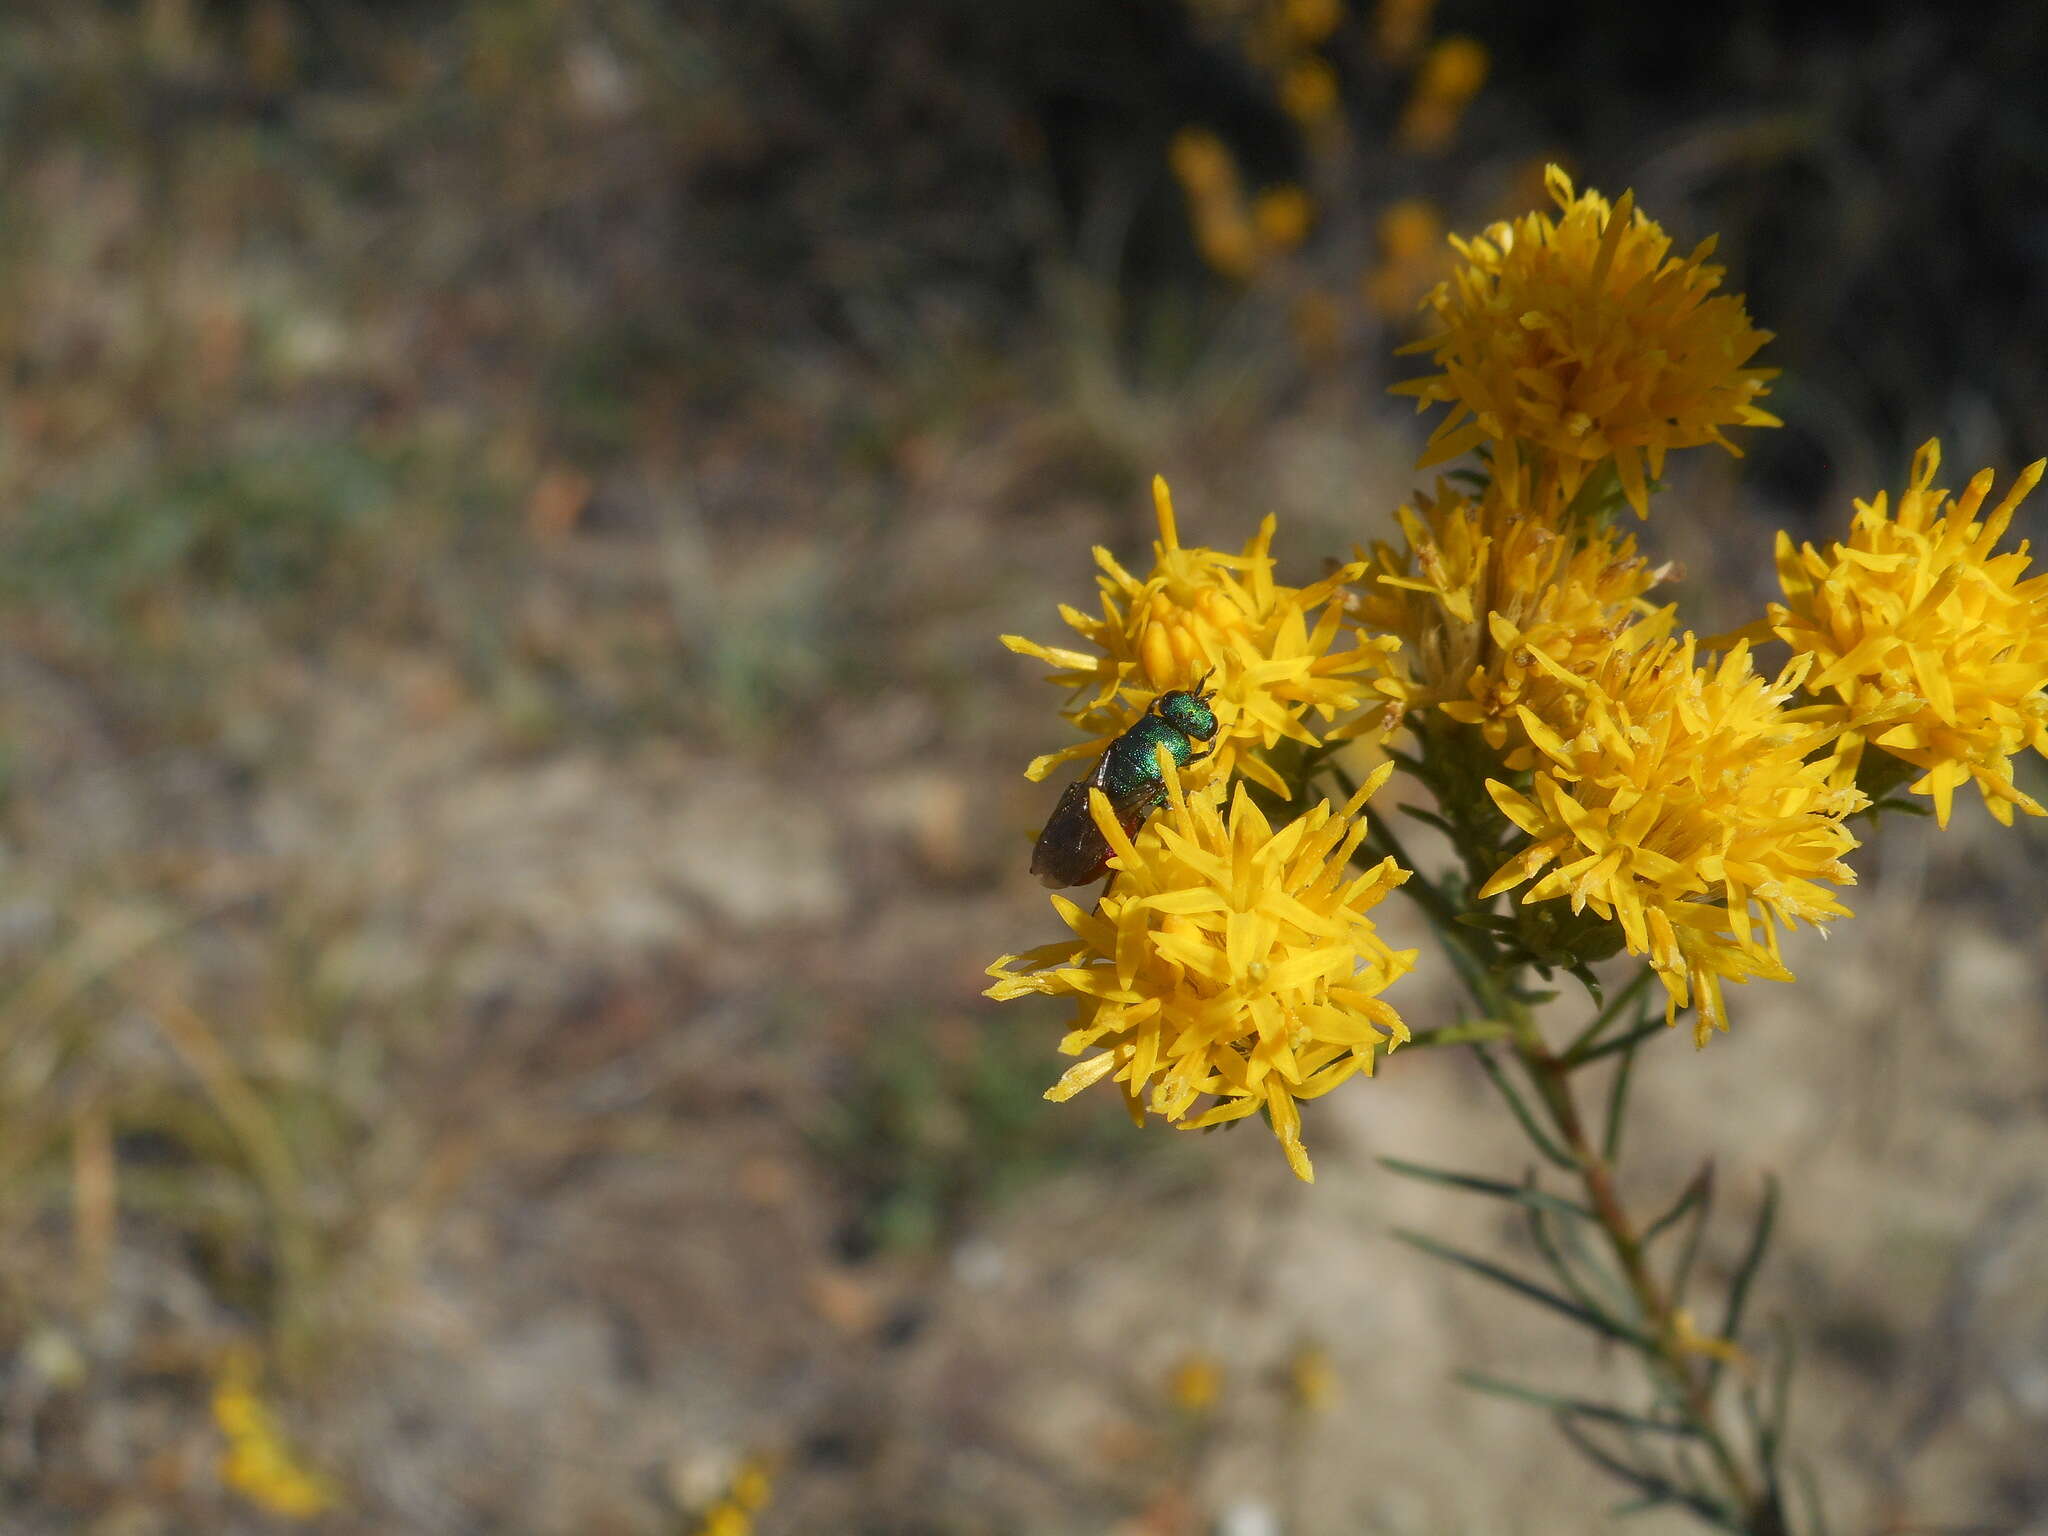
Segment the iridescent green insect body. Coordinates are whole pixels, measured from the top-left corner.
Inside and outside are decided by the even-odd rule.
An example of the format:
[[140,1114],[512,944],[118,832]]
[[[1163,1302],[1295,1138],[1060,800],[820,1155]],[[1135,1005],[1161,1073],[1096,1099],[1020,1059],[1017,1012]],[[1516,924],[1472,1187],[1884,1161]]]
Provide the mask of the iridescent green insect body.
[[1030,870],[1050,889],[1088,884],[1104,876],[1112,850],[1091,815],[1089,790],[1102,789],[1127,835],[1134,835],[1144,821],[1167,797],[1157,752],[1163,746],[1178,767],[1184,768],[1201,756],[1195,744],[1211,742],[1220,728],[1205,691],[1175,690],[1160,695],[1144,715],[1112,743],[1087,775],[1067,787],[1036,845]]

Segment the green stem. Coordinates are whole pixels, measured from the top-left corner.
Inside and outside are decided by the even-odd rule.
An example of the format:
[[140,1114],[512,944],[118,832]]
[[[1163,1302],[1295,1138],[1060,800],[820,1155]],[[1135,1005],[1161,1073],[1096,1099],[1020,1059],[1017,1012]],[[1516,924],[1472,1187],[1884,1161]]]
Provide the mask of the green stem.
[[1613,1164],[1592,1141],[1573,1092],[1570,1061],[1550,1049],[1526,1006],[1511,1003],[1507,1019],[1514,1027],[1513,1048],[1548,1115],[1556,1138],[1574,1162],[1588,1204],[1628,1285],[1642,1319],[1644,1333],[1655,1342],[1651,1365],[1663,1378],[1710,1457],[1752,1536],[1783,1536],[1783,1517],[1769,1497],[1760,1494],[1714,1419],[1711,1381],[1693,1368],[1693,1361],[1681,1346],[1674,1303],[1649,1270],[1637,1224],[1620,1201]]
[[[1390,857],[1415,874],[1402,889],[1426,911],[1481,1017],[1419,1034],[1412,1043],[1468,1043],[1508,1102],[1533,1146],[1576,1176],[1640,1316],[1644,1364],[1709,1456],[1745,1536],[1787,1536],[1784,1516],[1770,1485],[1761,1490],[1715,1421],[1715,1372],[1698,1370],[1678,1320],[1679,1304],[1649,1269],[1640,1228],[1620,1200],[1613,1156],[1591,1135],[1574,1093],[1572,1073],[1596,1057],[1634,1045],[1640,1036],[1634,1029],[1603,1045],[1599,1040],[1649,984],[1652,974],[1645,966],[1564,1052],[1553,1052],[1538,1026],[1512,964],[1491,940],[1465,923],[1452,899],[1424,876],[1386,817],[1374,817],[1355,861],[1367,852]],[[1479,786],[1485,760],[1479,753],[1458,751],[1464,739],[1417,728],[1423,742],[1417,772],[1453,821],[1454,842],[1475,883],[1498,865],[1502,839],[1473,808],[1492,808]],[[1486,1047],[1493,1040],[1506,1040],[1536,1094],[1549,1130],[1539,1123]],[[1613,1124],[1604,1145],[1618,1149],[1618,1124]],[[1349,776],[1332,763],[1329,769],[1350,789]]]
[[1457,1024],[1413,1031],[1402,1049],[1487,1043],[1507,1038],[1514,1033],[1512,1025],[1491,1018],[1461,1021]]

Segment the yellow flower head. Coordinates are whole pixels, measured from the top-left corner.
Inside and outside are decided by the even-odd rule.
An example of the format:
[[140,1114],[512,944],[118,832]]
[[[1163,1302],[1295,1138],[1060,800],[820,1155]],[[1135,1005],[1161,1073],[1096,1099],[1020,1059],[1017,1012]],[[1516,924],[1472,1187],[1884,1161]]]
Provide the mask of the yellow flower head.
[[1314,217],[1314,205],[1307,192],[1298,185],[1284,184],[1262,190],[1253,202],[1252,219],[1263,246],[1274,252],[1290,251],[1301,245],[1310,230]]
[[1857,843],[1841,820],[1865,803],[1854,787],[1832,782],[1826,757],[1808,758],[1826,735],[1805,717],[1784,709],[1808,663],[1796,660],[1774,681],[1753,672],[1746,646],[1738,646],[1718,664],[1695,668],[1695,641],[1689,634],[1631,655],[1618,649],[1590,680],[1555,671],[1570,696],[1554,727],[1526,708],[1521,713],[1536,764],[1528,794],[1493,780],[1487,786],[1503,813],[1534,840],[1480,890],[1482,900],[1541,876],[1521,899],[1527,903],[1562,897],[1619,925],[1629,953],[1647,956],[1668,992],[1667,1022],[1696,995],[1698,1043],[1726,1024],[1720,983],[1754,976],[1790,981],[1779,952],[1778,924],[1819,923],[1848,912],[1820,882],[1854,883],[1843,858]]
[[1205,1416],[1214,1409],[1221,1395],[1223,1384],[1222,1364],[1212,1355],[1197,1353],[1185,1357],[1173,1368],[1168,1381],[1168,1393],[1176,1408],[1193,1417]]
[[1385,763],[1340,811],[1324,802],[1275,832],[1239,784],[1224,816],[1222,784],[1188,793],[1164,756],[1169,804],[1131,840],[1099,791],[1092,792],[1094,821],[1115,850],[1113,884],[1093,912],[1055,894],[1051,900],[1074,937],[995,962],[987,995],[1000,1001],[1035,993],[1074,998],[1074,1014],[1060,1050],[1083,1058],[1046,1095],[1061,1102],[1103,1078],[1117,1081],[1135,1121],[1142,1124],[1147,1107],[1184,1130],[1208,1127],[1264,1110],[1295,1174],[1313,1179],[1302,1141],[1298,1101],[1319,1096],[1359,1070],[1371,1075],[1376,1053],[1409,1038],[1403,1021],[1377,994],[1413,965],[1414,952],[1389,949],[1365,914],[1409,876],[1389,858],[1366,872],[1348,875],[1347,864],[1366,832],[1361,806],[1392,769]]
[[275,1416],[257,1391],[255,1357],[247,1350],[235,1350],[225,1360],[212,1397],[213,1418],[227,1446],[218,1466],[222,1482],[266,1511],[288,1519],[307,1520],[324,1513],[337,1503],[337,1492],[325,1478],[305,1465],[290,1447]]
[[1287,1379],[1294,1405],[1306,1413],[1322,1413],[1334,1406],[1340,1393],[1340,1380],[1336,1369],[1327,1351],[1318,1344],[1306,1343],[1297,1349],[1288,1362]]
[[1299,124],[1311,128],[1326,122],[1335,114],[1340,98],[1337,76],[1328,63],[1310,54],[1295,60],[1285,69],[1280,86],[1280,97],[1283,108]]
[[1246,206],[1236,161],[1222,139],[1206,129],[1185,128],[1176,133],[1169,150],[1169,163],[1185,194],[1196,243],[1206,263],[1219,274],[1239,281],[1251,277],[1262,257],[1260,229]]
[[1169,165],[1190,201],[1235,200],[1240,194],[1240,183],[1234,158],[1220,137],[1207,129],[1183,128],[1176,133],[1169,147]]
[[750,1455],[740,1464],[725,1495],[708,1508],[694,1527],[694,1536],[750,1536],[754,1528],[754,1516],[766,1506],[771,1495],[774,1458],[762,1455]]
[[1469,37],[1451,36],[1434,43],[1425,56],[1396,131],[1396,140],[1403,148],[1428,153],[1444,149],[1453,138],[1464,111],[1484,83],[1491,62],[1484,46]]
[[1841,776],[1853,779],[1866,741],[1924,771],[1911,790],[1932,796],[1937,820],[1946,826],[1955,789],[1973,778],[1993,816],[2009,826],[2015,808],[2040,816],[2044,808],[2014,785],[2012,757],[2029,748],[2048,753],[2048,574],[2024,580],[2029,546],[1993,553],[2018,505],[2043,475],[2044,460],[2028,466],[1990,513],[1978,519],[1994,477],[1984,469],[1956,501],[1932,485],[1940,463],[1939,442],[1930,440],[1917,453],[1910,483],[1892,513],[1882,492],[1871,502],[1858,502],[1850,540],[1823,553],[1778,535],[1777,564],[1786,602],[1771,605],[1768,625],[1797,652],[1814,658],[1807,688],[1839,698],[1846,728],[1836,750]]
[[1394,62],[1406,61],[1421,47],[1435,0],[1379,0],[1375,19],[1375,48],[1383,59]]
[[1404,318],[1413,311],[1419,296],[1437,281],[1447,262],[1442,241],[1442,217],[1434,204],[1420,198],[1399,200],[1385,208],[1375,221],[1379,261],[1362,276],[1361,289],[1366,302],[1386,319]]
[[1410,709],[1437,707],[1454,720],[1477,726],[1495,751],[1510,752],[1527,745],[1518,711],[1527,706],[1546,719],[1567,687],[1556,674],[1589,677],[1618,647],[1633,649],[1665,637],[1673,611],[1647,603],[1645,594],[1669,573],[1639,557],[1632,537],[1608,525],[1521,510],[1519,493],[1495,481],[1477,503],[1439,482],[1435,497],[1398,510],[1405,549],[1378,543],[1354,592],[1353,611],[1370,629],[1399,637],[1403,648],[1388,658],[1384,688]]
[[1283,24],[1288,40],[1296,46],[1313,47],[1325,41],[1341,24],[1344,12],[1342,0],[1284,0],[1282,11]]
[[1220,728],[1211,750],[1189,773],[1197,784],[1241,773],[1284,799],[1290,788],[1259,754],[1288,739],[1313,747],[1321,740],[1306,722],[1312,713],[1325,723],[1349,717],[1322,738],[1341,739],[1380,724],[1380,712],[1358,717],[1356,712],[1377,698],[1367,675],[1398,641],[1363,641],[1353,650],[1333,651],[1345,617],[1340,589],[1359,569],[1350,565],[1303,589],[1277,584],[1269,551],[1276,524],[1270,514],[1239,555],[1181,546],[1165,481],[1155,478],[1154,495],[1161,533],[1151,574],[1140,581],[1099,547],[1095,549],[1103,607],[1100,619],[1062,604],[1061,616],[1095,651],[1049,647],[1019,636],[1003,635],[1006,647],[1054,665],[1051,681],[1080,692],[1064,713],[1089,739],[1035,759],[1025,771],[1036,782],[1065,762],[1096,757],[1142,716],[1157,695],[1206,679]]
[[1769,334],[1753,327],[1738,296],[1716,295],[1724,270],[1709,264],[1711,237],[1686,257],[1670,256],[1671,242],[1658,225],[1635,209],[1631,192],[1612,207],[1596,193],[1576,194],[1561,168],[1550,166],[1545,181],[1561,212],[1554,218],[1538,211],[1491,227],[1479,238],[1451,240],[1466,264],[1424,300],[1438,329],[1402,351],[1427,353],[1442,371],[1395,386],[1395,391],[1453,407],[1433,435],[1420,467],[1429,467],[1491,441],[1496,473],[1511,473],[1523,442],[1537,450],[1540,470],[1571,496],[1596,467],[1611,459],[1632,507],[1647,515],[1647,478],[1660,475],[1667,450],[1713,442],[1740,452],[1722,433],[1725,426],[1778,424],[1755,403],[1776,371],[1746,366]]

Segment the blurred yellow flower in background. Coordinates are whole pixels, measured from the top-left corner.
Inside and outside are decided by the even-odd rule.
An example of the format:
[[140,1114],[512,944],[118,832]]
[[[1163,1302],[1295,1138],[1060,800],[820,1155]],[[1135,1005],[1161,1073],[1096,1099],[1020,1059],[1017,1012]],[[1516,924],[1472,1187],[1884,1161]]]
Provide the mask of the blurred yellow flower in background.
[[745,1457],[734,1473],[726,1492],[705,1511],[693,1529],[692,1536],[750,1536],[754,1529],[754,1518],[768,1503],[772,1493],[772,1479],[775,1457],[756,1454]]
[[1074,998],[1074,1014],[1060,1048],[1068,1056],[1095,1051],[1069,1070],[1046,1096],[1061,1102],[1104,1078],[1117,1082],[1135,1121],[1142,1123],[1147,1109],[1183,1129],[1200,1129],[1265,1111],[1293,1171],[1305,1181],[1314,1176],[1302,1142],[1298,1101],[1317,1097],[1360,1070],[1371,1075],[1376,1054],[1409,1038],[1400,1016],[1377,995],[1413,966],[1414,951],[1391,950],[1365,914],[1409,876],[1389,858],[1361,874],[1347,869],[1367,830],[1361,807],[1392,770],[1384,763],[1340,810],[1323,801],[1275,832],[1240,784],[1223,815],[1224,787],[1188,792],[1167,762],[1169,804],[1131,840],[1096,790],[1094,820],[1115,851],[1115,879],[1092,913],[1055,893],[1051,901],[1074,937],[996,961],[987,995],[1001,1002],[1036,993]]
[[1424,58],[1395,134],[1401,148],[1427,154],[1447,148],[1465,111],[1484,83],[1491,63],[1486,47],[1470,37],[1450,36],[1433,43]]
[[1169,167],[1190,199],[1205,199],[1237,195],[1239,181],[1234,159],[1220,138],[1206,129],[1184,128],[1176,133],[1169,147]]
[[1916,454],[1910,482],[1892,511],[1885,492],[1857,506],[1850,539],[1822,553],[1779,533],[1776,560],[1785,602],[1770,607],[1768,629],[1815,663],[1805,687],[1840,700],[1845,730],[1836,750],[1841,777],[1854,779],[1867,741],[1924,772],[1910,789],[1932,797],[1937,820],[1946,827],[1955,789],[1973,779],[1993,816],[2009,826],[2015,808],[2039,816],[2044,808],[2014,784],[2012,757],[2028,749],[2048,753],[2048,574],[2023,581],[2029,546],[1995,553],[2018,505],[2043,476],[2044,460],[2026,468],[1991,512],[1978,519],[1994,477],[1983,469],[1956,501],[1932,484],[1941,462],[1939,441],[1929,440]]
[[1502,812],[1532,839],[1480,892],[1482,900],[1535,879],[1523,902],[1563,898],[1619,925],[1628,953],[1646,956],[1668,992],[1667,1023],[1690,999],[1697,1002],[1696,1041],[1726,1026],[1722,980],[1793,979],[1780,958],[1778,927],[1848,915],[1823,882],[1855,883],[1844,858],[1857,842],[1842,821],[1866,802],[1855,787],[1834,782],[1828,758],[1810,756],[1827,735],[1802,713],[1783,709],[1810,663],[1796,660],[1773,681],[1754,673],[1744,644],[1716,664],[1695,667],[1695,640],[1689,635],[1634,654],[1617,649],[1589,680],[1555,669],[1566,690],[1551,722],[1521,710],[1535,762],[1529,793],[1496,780],[1486,785]]
[[274,1414],[257,1392],[255,1355],[246,1350],[235,1350],[224,1361],[212,1397],[213,1417],[227,1447],[218,1467],[222,1482],[267,1512],[293,1520],[310,1520],[336,1506],[337,1492],[325,1478],[305,1465],[290,1447]]
[[1374,45],[1380,56],[1390,62],[1405,62],[1419,49],[1426,34],[1435,0],[1379,0],[1374,19]]
[[1287,66],[1280,85],[1281,104],[1286,112],[1304,127],[1314,127],[1327,121],[1335,114],[1340,100],[1337,75],[1327,62],[1315,56],[1304,56]]
[[1411,314],[1421,294],[1436,281],[1446,262],[1442,247],[1443,217],[1435,205],[1426,199],[1408,198],[1389,204],[1376,219],[1376,240],[1380,260],[1362,280],[1362,292],[1367,303],[1385,318],[1392,319]]
[[[1205,680],[1221,728],[1210,752],[1189,770],[1197,784],[1241,774],[1286,799],[1288,784],[1260,755],[1288,739],[1309,747],[1363,733],[1382,724],[1382,711],[1360,712],[1378,700],[1369,675],[1398,642],[1392,638],[1362,639],[1353,649],[1334,650],[1345,621],[1342,587],[1360,571],[1350,565],[1303,589],[1275,583],[1270,547],[1277,523],[1270,514],[1239,555],[1181,545],[1169,492],[1163,479],[1154,478],[1154,498],[1161,533],[1151,574],[1140,581],[1099,546],[1095,551],[1103,609],[1099,618],[1062,604],[1061,616],[1094,650],[1051,647],[1013,634],[1001,637],[1005,647],[1052,664],[1051,682],[1083,692],[1063,713],[1088,739],[1033,760],[1025,774],[1037,782],[1065,762],[1096,757],[1143,714],[1157,695]],[[1306,721],[1338,722],[1319,736]]]
[[1313,204],[1306,191],[1298,186],[1289,184],[1263,189],[1254,200],[1252,212],[1253,222],[1263,244],[1275,251],[1287,251],[1298,247],[1307,236],[1313,220]]
[[1424,301],[1439,328],[1401,351],[1428,354],[1441,371],[1394,386],[1394,392],[1452,407],[1433,434],[1419,467],[1429,467],[1490,443],[1496,478],[1514,478],[1523,443],[1537,450],[1539,475],[1570,497],[1600,464],[1611,459],[1631,506],[1646,516],[1649,479],[1660,475],[1667,450],[1712,442],[1738,453],[1723,428],[1778,423],[1755,403],[1777,371],[1747,366],[1769,334],[1753,327],[1739,297],[1715,294],[1724,271],[1706,262],[1715,242],[1710,238],[1685,257],[1671,256],[1671,240],[1624,195],[1614,207],[1596,193],[1577,194],[1562,169],[1550,166],[1545,177],[1559,214],[1534,212],[1453,244],[1466,263]]
[[1255,274],[1261,258],[1260,234],[1246,205],[1236,160],[1223,140],[1210,130],[1188,127],[1176,133],[1170,145],[1167,161],[1186,198],[1197,248],[1206,264],[1220,275],[1242,282]]
[[1213,1410],[1220,1398],[1223,1382],[1222,1364],[1213,1356],[1203,1352],[1184,1357],[1169,1374],[1168,1391],[1174,1407],[1191,1416],[1204,1416]]
[[1326,1412],[1336,1405],[1341,1393],[1341,1387],[1337,1371],[1326,1349],[1315,1343],[1303,1343],[1287,1361],[1286,1380],[1294,1406],[1303,1412],[1313,1414]]

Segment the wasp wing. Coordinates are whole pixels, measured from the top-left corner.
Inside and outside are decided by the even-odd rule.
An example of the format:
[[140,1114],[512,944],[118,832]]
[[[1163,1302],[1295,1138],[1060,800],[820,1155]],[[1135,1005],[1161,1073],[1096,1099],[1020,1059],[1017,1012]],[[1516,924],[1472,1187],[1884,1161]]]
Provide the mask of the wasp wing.
[[[1103,877],[1113,850],[1094,820],[1090,806],[1089,790],[1102,787],[1102,763],[1086,777],[1069,784],[1037,842],[1030,869],[1050,889],[1089,884]],[[1111,807],[1127,834],[1133,834],[1164,796],[1163,785],[1152,783],[1139,785],[1110,800]]]

